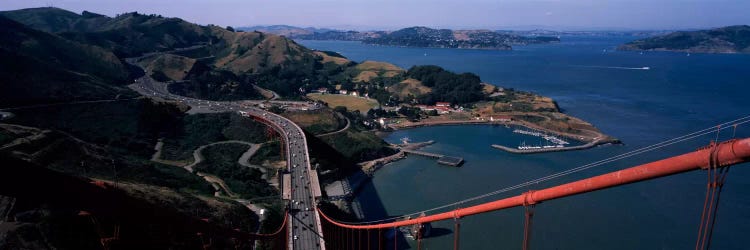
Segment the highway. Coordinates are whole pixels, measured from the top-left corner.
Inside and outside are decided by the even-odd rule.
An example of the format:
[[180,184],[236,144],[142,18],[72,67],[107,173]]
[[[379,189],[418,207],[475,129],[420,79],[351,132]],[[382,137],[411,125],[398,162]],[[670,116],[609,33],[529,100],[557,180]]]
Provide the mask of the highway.
[[[179,101],[184,104],[189,105],[192,113],[237,112],[246,117],[251,117],[268,125],[280,134],[285,146],[285,158],[287,162],[287,168],[291,181],[291,190],[286,190],[291,196],[287,202],[289,210],[289,219],[288,249],[325,249],[319,215],[318,216],[316,198],[320,198],[321,193],[316,170],[311,168],[308,152],[307,142],[301,127],[284,117],[257,107],[271,103],[290,109],[310,110],[320,108],[319,104],[308,102],[278,101],[248,100],[238,101],[210,101],[176,95],[169,92],[166,83],[156,81],[146,74],[128,87],[145,96]],[[138,66],[135,62],[143,57],[125,59],[128,63]]]

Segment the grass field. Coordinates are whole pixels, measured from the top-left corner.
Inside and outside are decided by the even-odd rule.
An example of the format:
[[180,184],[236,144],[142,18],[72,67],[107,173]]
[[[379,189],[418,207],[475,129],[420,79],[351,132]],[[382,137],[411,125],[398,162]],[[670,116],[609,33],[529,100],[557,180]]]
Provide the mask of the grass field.
[[329,107],[333,108],[337,106],[343,106],[350,110],[358,110],[364,114],[369,110],[378,106],[377,100],[369,99],[347,95],[331,94],[326,94],[312,93],[307,95],[308,98],[315,100],[319,100],[328,103]]

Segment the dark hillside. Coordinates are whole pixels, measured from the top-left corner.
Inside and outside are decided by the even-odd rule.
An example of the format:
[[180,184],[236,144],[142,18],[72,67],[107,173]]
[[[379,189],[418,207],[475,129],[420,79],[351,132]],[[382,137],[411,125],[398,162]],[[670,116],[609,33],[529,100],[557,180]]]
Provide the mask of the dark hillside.
[[[112,237],[114,226],[120,226],[119,238],[109,243],[109,249],[199,249],[202,244],[197,234],[202,233],[211,240],[213,249],[234,249],[233,238],[240,239],[240,249],[249,249],[248,235],[231,229],[239,226],[245,233],[256,226],[253,222],[257,217],[246,209],[239,209],[243,214],[220,213],[207,202],[201,199],[169,192],[159,193],[158,189],[131,188],[129,184],[121,184],[118,189],[108,184],[95,185],[84,179],[64,175],[33,164],[0,154],[0,161],[4,163],[0,180],[0,195],[18,198],[15,206],[11,213],[11,221],[6,223],[6,236],[0,244],[1,249],[101,249],[99,237]],[[181,205],[198,208],[190,211],[180,210]],[[145,191],[151,193],[147,195],[132,196]],[[202,218],[209,218],[206,223]],[[170,197],[170,200],[159,200]],[[231,217],[232,223],[227,223]]]
[[21,24],[0,16],[0,34],[3,38],[0,42],[0,78],[5,83],[0,86],[0,107],[34,104],[39,103],[107,99],[113,99],[117,96],[123,97],[136,95],[122,86],[127,83],[128,73],[125,67],[115,55],[101,48],[69,41],[58,36],[28,28]]

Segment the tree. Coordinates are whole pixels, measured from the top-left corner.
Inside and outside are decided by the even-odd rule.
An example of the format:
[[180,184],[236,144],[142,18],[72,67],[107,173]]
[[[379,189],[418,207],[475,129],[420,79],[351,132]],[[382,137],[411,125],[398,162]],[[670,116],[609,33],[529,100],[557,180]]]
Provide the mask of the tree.
[[341,89],[344,90],[350,91],[354,90],[355,86],[354,83],[348,81],[341,84]]
[[229,26],[228,27],[227,25],[226,30],[233,32],[235,32],[235,29],[233,27]]
[[277,105],[272,105],[272,106],[268,108],[268,112],[269,111],[276,114],[280,114],[284,112],[285,110],[285,109]]
[[346,114],[348,110],[347,109],[345,106],[337,106],[332,109],[336,112],[338,112],[342,114]]

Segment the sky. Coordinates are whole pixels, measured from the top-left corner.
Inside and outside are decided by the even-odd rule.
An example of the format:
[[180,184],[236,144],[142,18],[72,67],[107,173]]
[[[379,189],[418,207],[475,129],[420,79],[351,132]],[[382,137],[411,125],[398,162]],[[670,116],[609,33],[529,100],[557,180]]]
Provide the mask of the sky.
[[0,10],[11,10],[24,8],[53,6],[79,13],[84,10],[111,16],[121,13],[136,11],[140,13],[177,17],[199,24],[214,24],[222,26],[245,26],[283,24],[295,26],[363,30],[396,29],[413,26],[425,26],[437,28],[535,29],[540,28],[559,30],[610,30],[685,29],[708,28],[750,23],[750,0],[449,0],[249,0],[0,0]]

